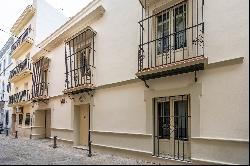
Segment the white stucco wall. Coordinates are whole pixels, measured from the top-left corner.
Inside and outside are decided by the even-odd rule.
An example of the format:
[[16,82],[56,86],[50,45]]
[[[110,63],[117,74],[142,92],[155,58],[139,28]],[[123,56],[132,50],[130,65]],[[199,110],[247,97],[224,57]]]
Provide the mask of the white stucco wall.
[[65,53],[64,44],[61,45],[53,50],[52,52],[48,54],[48,56],[51,60],[50,61],[50,65],[48,75],[48,80],[49,86],[48,84],[49,92],[49,96],[57,96],[62,94],[64,89],[65,89],[65,80],[66,74],[65,76],[66,71],[65,66]]
[[95,82],[97,86],[112,83],[119,82],[123,80],[127,80],[135,78],[135,73],[137,70],[137,57],[139,36],[138,29],[139,31],[138,21],[140,17],[140,12],[141,10],[139,1],[131,0],[122,1],[112,0],[105,0],[101,2],[106,11],[102,18],[90,26],[97,31],[95,50],[96,48],[96,71]]
[[96,91],[94,97],[93,120],[93,130],[102,131],[120,132],[131,133],[146,133],[146,106],[144,100],[144,88],[143,83],[138,83],[125,86],[100,90]]
[[36,20],[36,29],[35,44],[39,44],[43,40],[52,33],[69,19],[65,16],[59,11],[50,5],[44,0],[34,0],[35,7],[37,11],[36,14],[35,18]]
[[242,0],[238,1],[232,0],[210,0],[205,2],[204,11],[205,33],[205,54],[209,59],[210,63],[219,61],[227,59],[230,59],[238,57],[243,56],[248,60],[249,49],[248,49],[249,40],[248,35],[249,37],[249,0]]
[[203,90],[201,114],[201,134],[205,137],[213,137],[239,139],[249,139],[248,125],[249,121],[248,117],[249,113],[249,64],[249,47],[248,49],[249,41],[249,18],[248,14],[249,10],[249,1],[245,0],[238,1],[230,0],[218,0],[220,1],[211,0],[209,1],[205,1],[205,11],[204,15],[205,27],[205,54],[208,58],[210,63],[241,57],[244,57],[244,63],[239,65],[230,66],[206,71],[201,73],[201,79],[203,83]]

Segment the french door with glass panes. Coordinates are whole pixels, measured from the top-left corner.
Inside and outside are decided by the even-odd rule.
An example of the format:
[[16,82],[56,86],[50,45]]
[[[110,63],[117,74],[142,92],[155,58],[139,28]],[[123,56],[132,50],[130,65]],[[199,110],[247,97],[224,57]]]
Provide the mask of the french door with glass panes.
[[180,96],[169,97],[157,98],[155,99],[154,120],[154,156],[168,158],[179,160],[190,160],[190,124],[191,120],[190,111],[190,95],[182,95]]
[[172,8],[168,9],[166,9],[156,16],[156,32],[157,42],[156,46],[157,48],[156,65],[159,66],[172,63],[183,60],[187,58],[187,53],[186,49],[187,45],[187,16],[188,12],[187,11],[187,3],[184,2]]

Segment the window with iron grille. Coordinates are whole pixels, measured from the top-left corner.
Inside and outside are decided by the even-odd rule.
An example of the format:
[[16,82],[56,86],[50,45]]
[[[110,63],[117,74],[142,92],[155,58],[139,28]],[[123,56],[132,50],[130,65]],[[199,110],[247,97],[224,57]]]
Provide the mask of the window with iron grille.
[[66,89],[69,89],[88,84],[92,84],[92,79],[93,73],[92,69],[94,68],[94,38],[96,34],[90,27],[87,27],[87,28],[81,31],[66,41],[65,46],[65,57],[66,73],[66,77],[65,81],[66,85]]
[[44,96],[48,96],[48,87],[47,76],[47,72],[49,65],[49,59],[47,58],[41,58],[40,60],[33,64],[33,68],[32,83],[32,98],[34,98]]

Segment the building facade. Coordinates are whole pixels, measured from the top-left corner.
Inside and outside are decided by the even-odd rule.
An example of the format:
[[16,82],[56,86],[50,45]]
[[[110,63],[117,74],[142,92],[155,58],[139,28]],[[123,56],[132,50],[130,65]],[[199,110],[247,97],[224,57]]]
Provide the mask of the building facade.
[[132,0],[121,1],[113,0],[94,0],[53,33],[38,44],[41,49],[34,51],[31,55],[33,69],[29,79],[33,95],[32,100],[32,119],[31,134],[32,138],[43,138],[56,136],[61,140],[72,143],[74,146],[87,147],[91,141],[95,150],[109,150],[116,153],[121,152],[130,155],[138,155],[147,157],[153,160],[160,158],[164,161],[180,164],[188,163],[197,164],[249,164],[249,146],[249,105],[248,101],[249,97],[249,62],[248,0],[237,2],[233,0],[171,0],[167,1],[145,0],[136,1]]
[[44,1],[40,1],[34,0],[32,4],[26,7],[26,8],[11,28],[11,32],[16,38],[14,43],[11,47],[10,55],[13,61],[14,68],[10,72],[9,81],[11,84],[11,89],[8,106],[12,108],[13,112],[12,117],[12,131],[14,132],[18,131],[18,135],[21,136],[30,137],[32,128],[33,113],[32,109],[34,102],[34,94],[32,91],[32,79],[33,67],[31,59],[33,52],[40,49],[37,44],[42,41],[44,37],[49,35],[57,28],[68,19],[58,11],[52,7]]
[[11,121],[12,109],[8,107],[9,94],[11,87],[8,81],[9,76],[10,72],[13,68],[12,61],[10,55],[10,50],[11,46],[14,42],[14,38],[9,38],[0,52],[0,125],[0,130],[8,130],[10,133],[11,125]]

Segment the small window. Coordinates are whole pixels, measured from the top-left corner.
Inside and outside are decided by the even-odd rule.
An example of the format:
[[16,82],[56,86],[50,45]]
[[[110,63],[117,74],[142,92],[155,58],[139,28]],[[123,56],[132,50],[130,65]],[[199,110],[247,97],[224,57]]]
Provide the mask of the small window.
[[19,125],[22,125],[23,118],[23,114],[19,114]]
[[26,113],[25,125],[28,126],[30,125],[30,113]]

